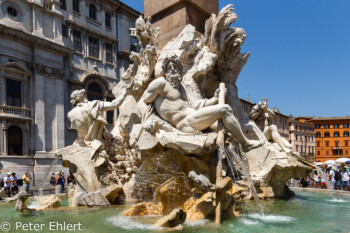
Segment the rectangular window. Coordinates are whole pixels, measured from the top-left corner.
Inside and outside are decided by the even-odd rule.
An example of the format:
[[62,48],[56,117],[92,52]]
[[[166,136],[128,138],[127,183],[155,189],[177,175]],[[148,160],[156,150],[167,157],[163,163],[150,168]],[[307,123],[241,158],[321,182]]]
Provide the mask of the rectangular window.
[[296,126],[295,124],[295,130],[299,129],[298,128],[297,124]]
[[348,155],[348,150],[345,150],[345,155]]
[[320,155],[320,151],[317,151],[317,155]]
[[298,135],[295,135],[295,140],[298,141]]
[[344,132],[343,135],[345,137],[349,137],[349,132]]
[[112,44],[108,43],[106,43],[106,62],[113,63],[113,51],[112,47],[113,48]]
[[68,37],[68,28],[66,24],[62,24],[62,36],[66,38]]
[[339,132],[334,132],[334,137],[339,137]]
[[329,141],[326,141],[325,143],[325,147],[329,147]]
[[333,128],[339,128],[339,124],[335,124],[334,123]]
[[329,132],[325,132],[324,135],[324,137],[330,137],[330,133]]
[[317,141],[317,147],[320,147],[320,141]]
[[349,124],[348,123],[344,123],[343,128],[349,128]]
[[296,144],[296,152],[298,152],[299,148],[298,144],[297,146]]
[[320,129],[320,125],[318,124],[316,124],[315,127],[316,129]]
[[66,0],[60,0],[60,8],[64,10],[66,10]]
[[77,12],[80,12],[80,9],[79,4],[80,4],[79,0],[73,0],[73,10]]
[[73,42],[74,50],[80,52],[82,52],[81,45],[81,32],[77,30],[73,30]]
[[89,36],[89,56],[97,58],[99,58],[99,39]]
[[324,127],[326,129],[330,128],[329,127],[329,124],[325,124]]
[[105,24],[107,27],[111,27],[111,14],[107,12],[106,11],[105,18]]
[[22,107],[21,98],[21,82],[13,80],[8,79],[6,80],[7,90],[7,105],[10,106]]
[[327,156],[329,155],[329,151],[327,151],[325,152]]
[[335,147],[339,147],[339,141],[335,141]]
[[348,141],[344,141],[345,147],[348,147]]

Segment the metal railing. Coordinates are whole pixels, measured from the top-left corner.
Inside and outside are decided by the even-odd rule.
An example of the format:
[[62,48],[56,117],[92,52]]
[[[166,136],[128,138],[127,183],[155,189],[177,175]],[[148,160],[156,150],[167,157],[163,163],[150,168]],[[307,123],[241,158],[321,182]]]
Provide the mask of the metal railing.
[[9,106],[0,106],[0,114],[6,114],[19,116],[26,117],[30,117],[30,109],[22,108],[23,107]]

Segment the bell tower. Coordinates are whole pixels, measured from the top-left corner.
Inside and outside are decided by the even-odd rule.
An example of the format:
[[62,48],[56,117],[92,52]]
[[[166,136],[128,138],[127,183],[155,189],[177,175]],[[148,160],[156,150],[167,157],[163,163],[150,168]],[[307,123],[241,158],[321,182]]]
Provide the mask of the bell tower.
[[205,25],[206,20],[210,17],[212,13],[218,14],[218,0],[144,0],[144,15],[146,19],[149,15],[152,17],[152,27],[160,27],[161,31],[160,37],[158,38],[159,46],[162,47],[169,41],[173,38],[177,36],[187,24],[192,24],[196,29],[199,35],[204,33]]

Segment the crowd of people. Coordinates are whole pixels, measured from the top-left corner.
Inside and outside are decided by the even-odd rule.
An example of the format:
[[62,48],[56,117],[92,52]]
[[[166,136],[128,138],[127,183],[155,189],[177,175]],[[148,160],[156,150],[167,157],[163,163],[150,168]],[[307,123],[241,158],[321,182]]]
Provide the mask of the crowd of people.
[[314,170],[306,177],[301,178],[299,182],[300,187],[311,187],[325,189],[332,189],[337,190],[350,191],[350,172],[349,167],[345,164],[335,165],[329,166],[325,165],[317,166],[317,170]]
[[74,184],[75,182],[75,180],[72,174],[70,172],[66,180],[65,175],[63,171],[60,171],[56,173],[56,176],[53,172],[49,180],[51,187],[51,192],[55,192],[57,194],[63,193],[65,189],[65,184],[67,183],[68,185],[72,183]]
[[[8,197],[15,196],[19,191],[19,186],[22,186],[21,190],[25,190],[28,194],[29,192],[30,186],[32,179],[32,178],[29,172],[26,172],[22,177],[22,179],[17,178],[16,173],[12,172],[13,173],[7,173],[4,178],[0,181],[0,189],[4,188],[4,192],[6,197]],[[52,173],[52,174],[49,181],[51,186],[51,190],[50,191],[55,193],[56,194],[64,193],[66,184],[75,183],[75,179],[71,173],[70,172],[66,179],[65,176],[64,171],[60,171],[56,173]]]
[[[13,172],[11,173],[7,173],[6,175],[1,182],[0,186],[5,188],[4,189],[5,195],[8,197],[15,196],[19,191],[19,187],[18,189],[19,184],[19,180],[16,175],[17,174]],[[21,184],[23,184],[23,189],[27,192],[29,193],[29,189],[31,181],[31,175],[27,171],[22,177]]]

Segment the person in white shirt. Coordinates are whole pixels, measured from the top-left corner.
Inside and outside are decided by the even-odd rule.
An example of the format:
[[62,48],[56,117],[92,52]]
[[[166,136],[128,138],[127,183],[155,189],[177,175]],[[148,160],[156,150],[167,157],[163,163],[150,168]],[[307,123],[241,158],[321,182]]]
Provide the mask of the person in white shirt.
[[11,180],[10,176],[11,178],[11,173],[7,173],[6,176],[3,181],[4,181],[5,194],[9,197],[11,196]]
[[337,187],[337,183],[334,177],[335,177],[335,171],[333,166],[329,174],[333,188],[334,189],[338,188]]
[[342,178],[343,190],[346,191],[350,191],[350,183],[349,179],[350,177],[349,168],[346,168],[342,174]]

